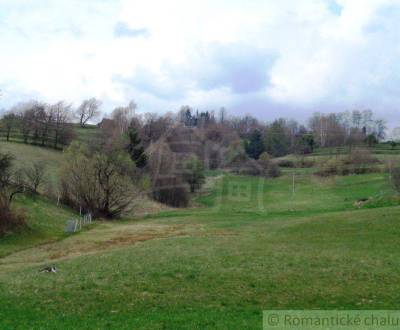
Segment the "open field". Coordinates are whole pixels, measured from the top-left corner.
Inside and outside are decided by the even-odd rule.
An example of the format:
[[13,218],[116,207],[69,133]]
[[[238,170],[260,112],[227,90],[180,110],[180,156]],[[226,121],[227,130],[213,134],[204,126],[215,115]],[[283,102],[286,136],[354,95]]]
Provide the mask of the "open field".
[[83,128],[78,124],[74,124],[74,129],[75,139],[79,141],[79,142],[86,143],[90,141],[93,141],[99,133],[99,128],[95,125],[88,125],[84,128]]
[[[398,309],[400,298],[400,228],[399,224],[400,206],[380,207],[379,203],[367,209],[354,207],[354,202],[361,198],[383,199],[393,194],[384,174],[377,174],[321,179],[298,172],[294,195],[291,175],[272,180],[222,175],[214,177],[214,184],[209,193],[198,197],[199,208],[165,212],[139,219],[97,224],[91,229],[58,241],[9,254],[0,260],[0,298],[3,306],[0,312],[0,328],[95,328],[142,329],[260,329],[262,309],[310,309],[315,308],[338,309]],[[38,273],[41,265],[55,263],[61,270],[56,274]],[[0,241],[0,250],[6,242]]]

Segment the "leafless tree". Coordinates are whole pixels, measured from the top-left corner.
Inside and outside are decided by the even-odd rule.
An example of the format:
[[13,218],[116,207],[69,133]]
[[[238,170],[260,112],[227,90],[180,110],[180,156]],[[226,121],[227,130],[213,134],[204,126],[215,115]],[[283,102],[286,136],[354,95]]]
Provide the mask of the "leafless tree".
[[72,116],[71,105],[61,101],[51,106],[49,112],[52,114],[50,115],[52,119],[54,132],[54,142],[53,146],[57,149],[59,144],[67,144],[72,136],[72,132],[71,128],[69,124]]
[[35,162],[30,166],[23,169],[24,180],[28,189],[32,191],[35,194],[39,193],[38,192],[39,187],[45,182],[46,170],[46,165],[42,162]]
[[91,99],[84,100],[81,105],[80,105],[76,111],[76,115],[79,120],[80,125],[84,128],[89,121],[95,119],[99,117],[101,113],[99,109],[102,103],[98,100],[95,98],[89,98]]
[[5,129],[6,133],[6,140],[9,141],[12,130],[16,127],[17,123],[17,117],[15,113],[11,112],[9,112],[4,115],[2,119],[2,123]]
[[119,107],[113,110],[111,117],[114,122],[119,134],[121,134],[125,133],[128,129],[130,123],[134,116],[134,113],[137,107],[137,106],[134,101],[132,101],[125,107]]

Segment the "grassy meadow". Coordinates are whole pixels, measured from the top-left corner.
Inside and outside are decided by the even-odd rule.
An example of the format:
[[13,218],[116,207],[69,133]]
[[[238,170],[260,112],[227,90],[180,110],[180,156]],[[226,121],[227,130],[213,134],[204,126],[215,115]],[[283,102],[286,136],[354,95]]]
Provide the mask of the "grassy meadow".
[[[8,250],[0,259],[0,328],[121,329],[261,329],[263,309],[398,309],[400,305],[400,225],[400,206],[385,174],[379,173],[342,177],[320,178],[306,173],[300,168],[295,174],[295,188],[293,193],[293,176],[291,171],[276,180],[234,176],[222,173],[211,173],[204,191],[198,195],[195,206],[189,209],[162,211],[157,214],[114,222],[98,223],[81,233],[68,236],[62,233],[61,223],[70,215],[67,210],[54,210],[52,223],[40,214],[41,206],[27,205],[39,213],[33,216],[43,228],[48,225],[54,239],[42,244],[21,249],[20,241],[11,239],[0,240],[0,251]],[[47,264],[56,264],[60,270],[57,274],[40,273],[39,268]],[[363,198],[370,198],[371,202],[358,208],[354,203]]]
[[15,159],[15,164],[17,168],[25,166],[30,164],[34,162],[40,162],[46,167],[46,171],[48,175],[47,183],[54,185],[58,184],[58,171],[62,164],[63,159],[62,156],[63,155],[62,151],[56,150],[49,148],[45,148],[28,144],[25,144],[21,142],[10,142],[0,141],[0,151],[4,153],[9,153],[13,155]]

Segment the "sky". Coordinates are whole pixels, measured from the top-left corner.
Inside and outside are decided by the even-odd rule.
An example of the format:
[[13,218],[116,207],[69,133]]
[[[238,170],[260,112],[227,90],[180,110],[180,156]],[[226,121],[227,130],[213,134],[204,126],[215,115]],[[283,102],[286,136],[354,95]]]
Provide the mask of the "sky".
[[223,106],[232,114],[251,114],[265,120],[271,120],[278,117],[289,117],[302,120],[317,111],[326,112],[371,109],[388,121],[389,126],[400,126],[400,28],[400,0],[179,0],[25,0],[0,0],[0,87],[1,91],[0,108],[7,108],[16,103],[33,99],[51,102],[66,100],[76,106],[84,99],[95,97],[103,100],[103,111],[110,112],[114,107],[127,104],[134,99],[140,112],[158,112],[177,111],[183,104],[202,110],[217,110]]

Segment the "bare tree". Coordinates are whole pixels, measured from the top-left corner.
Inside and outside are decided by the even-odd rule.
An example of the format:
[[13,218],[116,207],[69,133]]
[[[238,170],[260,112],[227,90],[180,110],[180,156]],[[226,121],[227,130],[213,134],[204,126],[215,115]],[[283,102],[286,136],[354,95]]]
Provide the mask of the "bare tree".
[[111,116],[114,121],[119,134],[123,134],[123,133],[127,132],[130,123],[134,115],[137,106],[134,101],[132,101],[125,107],[118,107],[114,109]]
[[95,98],[89,98],[91,99],[84,100],[81,105],[80,105],[76,111],[76,115],[82,128],[86,127],[86,124],[91,120],[95,119],[99,117],[101,113],[99,109],[101,105],[101,101],[100,101]]
[[9,141],[12,130],[16,127],[17,123],[17,117],[15,113],[11,112],[8,112],[10,113],[5,114],[2,119],[2,122],[6,132],[6,140]]
[[4,154],[0,153],[0,196],[1,206],[9,209],[14,196],[25,191],[25,186],[23,178],[23,175],[21,171],[13,171],[12,165],[14,158],[11,154]]
[[24,168],[23,170],[24,180],[26,183],[27,188],[33,192],[35,194],[39,193],[38,192],[39,187],[45,182],[46,171],[46,167],[44,163],[42,162],[35,162],[29,167]]
[[72,134],[71,128],[69,124],[72,116],[71,109],[71,105],[61,101],[50,107],[51,118],[53,122],[54,136],[54,148],[56,148],[57,150],[58,144],[67,144],[71,138]]
[[1,235],[20,226],[24,224],[23,216],[17,213],[11,209],[11,203],[13,196],[21,191],[21,187],[16,185],[12,169],[12,165],[13,157],[8,154],[4,154],[0,153],[0,235]]

